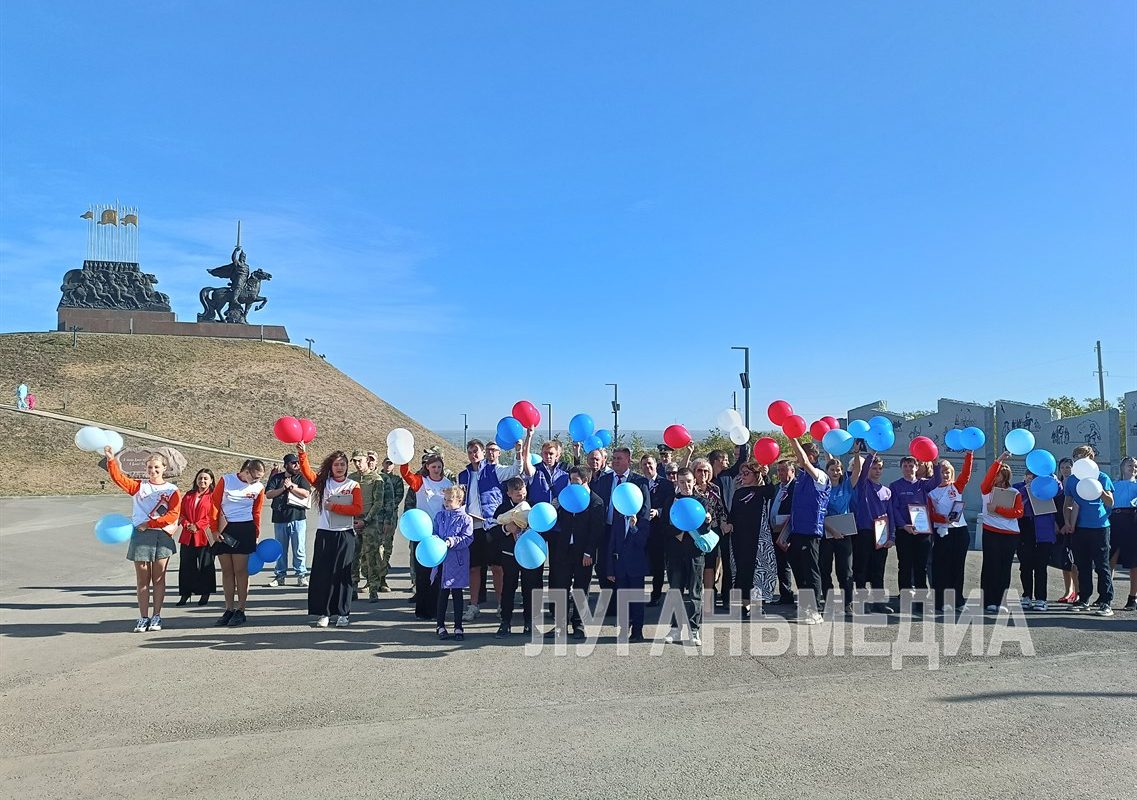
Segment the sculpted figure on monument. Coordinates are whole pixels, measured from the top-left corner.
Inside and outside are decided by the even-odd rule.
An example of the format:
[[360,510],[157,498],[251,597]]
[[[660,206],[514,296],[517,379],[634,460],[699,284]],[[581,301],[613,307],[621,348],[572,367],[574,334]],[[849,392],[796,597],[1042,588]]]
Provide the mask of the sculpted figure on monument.
[[198,322],[210,321],[238,324],[247,324],[247,314],[253,310],[261,310],[267,303],[267,298],[260,295],[260,283],[271,279],[271,274],[259,269],[250,271],[243,249],[238,244],[233,251],[230,263],[206,271],[215,277],[230,279],[227,287],[202,287],[199,296],[204,310],[198,316]]

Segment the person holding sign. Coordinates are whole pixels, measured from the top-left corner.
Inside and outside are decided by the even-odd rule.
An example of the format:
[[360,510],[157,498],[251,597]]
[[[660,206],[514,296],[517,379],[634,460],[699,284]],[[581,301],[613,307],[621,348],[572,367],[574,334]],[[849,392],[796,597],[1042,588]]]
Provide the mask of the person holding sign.
[[[876,596],[886,598],[884,578],[888,551],[894,542],[890,526],[888,506],[891,495],[889,488],[882,485],[880,479],[883,469],[883,462],[876,453],[870,451],[868,467],[864,465],[865,460],[861,453],[861,444],[859,440],[854,443],[850,480],[854,492],[853,507],[857,529],[853,545],[853,565],[854,583],[858,589],[872,588]],[[886,601],[877,601],[866,605],[867,610],[888,614],[896,612]]]
[[1003,600],[1005,593],[1010,585],[1011,568],[1019,540],[1018,520],[1023,516],[1023,497],[1011,487],[1011,468],[1005,463],[1011,454],[1005,450],[991,465],[981,485],[982,505],[980,520],[982,527],[982,546],[981,589],[986,613],[1006,612]]
[[954,602],[956,610],[962,610],[965,605],[964,582],[966,558],[970,543],[970,535],[964,511],[963,492],[970,480],[973,462],[973,452],[969,450],[965,453],[963,465],[957,478],[952,462],[945,458],[939,462],[940,484],[928,493],[934,531],[932,554],[933,585],[935,593],[935,612],[942,613],[944,609],[945,592],[950,589],[954,592]]
[[899,589],[902,593],[916,589],[927,590],[927,568],[931,546],[931,521],[929,516],[927,493],[940,483],[937,477],[920,478],[918,459],[906,455],[900,462],[902,477],[892,482],[889,486],[891,497],[889,508],[890,520],[896,535],[897,564]]
[[1023,515],[1019,521],[1020,532],[1018,552],[1022,590],[1022,606],[1024,610],[1047,611],[1047,570],[1051,548],[1056,544],[1059,525],[1059,517],[1054,499],[1041,499],[1032,494],[1031,486],[1036,476],[1028,470],[1023,481],[1014,485],[1022,499]]

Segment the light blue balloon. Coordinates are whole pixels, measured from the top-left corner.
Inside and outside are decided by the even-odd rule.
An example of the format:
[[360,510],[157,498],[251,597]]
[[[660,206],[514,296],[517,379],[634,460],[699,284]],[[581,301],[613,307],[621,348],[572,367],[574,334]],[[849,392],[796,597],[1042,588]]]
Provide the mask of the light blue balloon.
[[1037,476],[1031,481],[1030,488],[1030,493],[1036,497],[1045,500],[1052,499],[1057,496],[1060,488],[1059,482],[1050,474]]
[[954,428],[946,432],[944,439],[946,446],[953,451],[960,451],[964,449],[962,441],[962,429]]
[[557,521],[557,515],[556,510],[549,502],[540,502],[533,505],[528,516],[529,528],[539,533],[543,533],[552,529],[555,525]]
[[283,554],[283,549],[281,543],[275,539],[266,539],[258,543],[256,550],[256,554],[265,564],[277,561]]
[[1042,449],[1036,449],[1027,454],[1026,461],[1027,468],[1033,475],[1041,477],[1050,476],[1057,471],[1057,463],[1055,458],[1049,451]]
[[605,446],[602,440],[595,434],[593,434],[583,441],[582,448],[585,453],[590,453],[604,448]]
[[865,440],[871,450],[878,452],[883,452],[888,450],[895,444],[895,436],[894,431],[890,428],[877,427],[870,429],[865,438]]
[[706,534],[696,534],[694,538],[697,547],[703,553],[709,553],[719,544],[720,538],[717,533],[711,531]]
[[535,453],[531,453],[529,458],[531,465],[535,466],[540,463],[541,463],[542,459],[540,456]]
[[[497,425],[495,439],[503,449],[511,449],[525,436],[525,430],[523,425],[516,419],[511,416],[502,418]],[[508,447],[502,444],[503,441],[509,441]]]
[[106,514],[96,522],[95,529],[96,538],[101,542],[107,544],[119,544],[129,540],[134,530],[133,524],[130,518],[120,514]]
[[514,545],[514,555],[518,565],[525,569],[537,569],[543,565],[548,555],[548,546],[544,539],[538,534],[532,531],[527,531],[518,538]]
[[595,432],[595,436],[602,442],[602,447],[607,448],[612,444],[613,438],[611,431],[604,429],[600,429]]
[[510,439],[508,436],[502,436],[500,433],[495,435],[495,442],[499,448],[505,451],[511,451],[517,445],[517,440]]
[[629,481],[617,486],[612,494],[612,503],[615,510],[626,517],[638,514],[642,507],[644,499],[642,491],[639,487]]
[[432,535],[433,525],[429,514],[422,509],[415,508],[404,511],[399,521],[399,530],[410,542],[421,542]]
[[853,447],[854,438],[847,430],[839,429],[835,429],[827,432],[822,439],[822,444],[825,451],[835,456],[841,456],[847,454]]
[[568,429],[571,437],[574,442],[583,442],[596,431],[595,423],[592,417],[587,414],[582,413],[573,416],[569,423]]
[[864,439],[870,429],[869,423],[866,420],[856,419],[850,421],[847,428],[850,435],[856,439]]
[[678,498],[673,504],[670,513],[671,523],[679,530],[688,532],[696,530],[705,522],[707,513],[703,505],[693,498],[689,497]]
[[873,417],[869,421],[869,425],[870,429],[882,429],[892,431],[895,429],[893,423],[889,418],[878,415]]
[[264,567],[266,562],[256,551],[255,553],[250,554],[247,560],[247,571],[248,575],[257,575]]
[[438,566],[445,560],[448,550],[446,543],[439,536],[429,535],[419,542],[415,548],[415,557],[419,564],[427,568],[433,568]]
[[571,483],[562,489],[558,497],[561,507],[570,513],[579,513],[584,511],[588,507],[590,500],[590,492],[584,485]]
[[1005,437],[1005,449],[1013,455],[1022,456],[1026,455],[1034,449],[1035,441],[1034,435],[1028,430],[1019,428],[1009,431]]
[[962,430],[961,435],[961,442],[964,450],[977,450],[983,447],[985,443],[985,434],[980,428],[972,426]]

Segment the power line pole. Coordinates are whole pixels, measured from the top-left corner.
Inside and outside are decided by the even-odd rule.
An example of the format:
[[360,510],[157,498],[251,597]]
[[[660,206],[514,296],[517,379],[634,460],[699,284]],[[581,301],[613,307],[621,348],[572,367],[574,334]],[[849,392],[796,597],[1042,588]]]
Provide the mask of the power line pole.
[[1097,371],[1099,386],[1099,395],[1102,411],[1107,408],[1106,404],[1104,386],[1104,373],[1103,368],[1101,343],[1099,339],[1096,341]]

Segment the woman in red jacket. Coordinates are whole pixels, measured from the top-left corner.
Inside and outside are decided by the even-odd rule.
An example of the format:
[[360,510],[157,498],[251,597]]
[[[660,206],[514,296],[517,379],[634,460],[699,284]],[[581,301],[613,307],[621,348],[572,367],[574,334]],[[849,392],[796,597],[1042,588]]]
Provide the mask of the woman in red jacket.
[[[1007,612],[1002,600],[1010,585],[1013,560],[1018,549],[1019,533],[1018,521],[1023,515],[1024,510],[1021,494],[1011,488],[1012,477],[1011,468],[1005,463],[1011,454],[1005,451],[990,467],[981,485],[982,499],[982,512],[980,516],[982,527],[982,546],[981,589],[986,613]],[[993,495],[995,489],[1013,491],[1013,499],[1009,498],[1008,492],[999,492],[1000,500]]]
[[180,598],[176,605],[184,606],[193,594],[201,595],[198,606],[206,606],[211,595],[217,590],[215,564],[212,546],[214,539],[212,533],[214,510],[212,494],[214,489],[215,477],[210,469],[200,469],[194,478],[193,487],[182,499],[179,523],[182,529],[178,544],[182,545],[178,572]]

